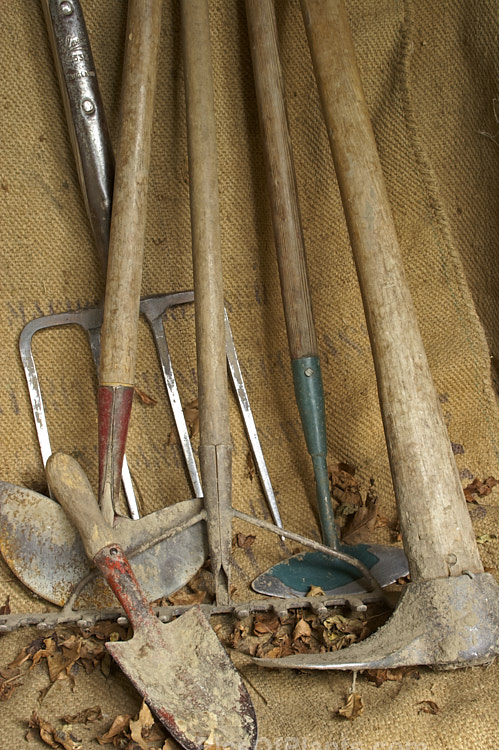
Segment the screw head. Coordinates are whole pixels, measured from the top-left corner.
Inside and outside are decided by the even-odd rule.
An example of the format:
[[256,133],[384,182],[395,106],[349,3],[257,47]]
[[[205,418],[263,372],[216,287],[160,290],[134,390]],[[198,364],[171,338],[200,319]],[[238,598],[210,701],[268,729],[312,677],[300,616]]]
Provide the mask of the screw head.
[[310,377],[314,374],[314,370],[312,368],[309,368],[305,369],[304,373],[306,377]]
[[82,101],[82,108],[84,113],[88,115],[92,114],[94,113],[96,108],[94,102],[90,99],[87,98]]
[[64,0],[60,5],[60,9],[63,15],[64,15],[68,16],[72,14],[74,9],[73,8],[72,3],[67,1],[69,0]]

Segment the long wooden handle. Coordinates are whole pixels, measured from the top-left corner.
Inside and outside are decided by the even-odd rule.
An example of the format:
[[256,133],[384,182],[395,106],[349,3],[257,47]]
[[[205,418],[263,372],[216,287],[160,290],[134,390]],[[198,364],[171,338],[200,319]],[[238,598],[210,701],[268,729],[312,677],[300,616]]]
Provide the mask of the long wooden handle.
[[267,183],[270,195],[275,243],[276,247],[289,346],[292,359],[314,356],[318,353],[307,272],[293,158],[285,100],[284,85],[278,51],[277,30],[273,2],[269,0],[246,0],[246,9],[255,83],[261,126],[264,136],[263,143],[267,176]]
[[326,416],[323,386],[306,264],[305,248],[301,223],[292,148],[287,115],[283,79],[279,57],[275,12],[272,0],[246,0],[246,8],[257,100],[263,139],[267,180],[272,212],[272,220],[293,376],[295,394],[308,450],[312,458],[316,483],[316,494],[323,539],[332,548],[339,547],[330,493],[327,460]]
[[99,428],[100,502],[107,521],[111,522],[114,514],[115,500],[118,496],[127,434],[133,400],[143,255],[145,236],[147,197],[157,62],[161,24],[161,0],[129,0],[122,88],[121,123],[117,153],[105,298],[101,342],[99,389]]
[[226,603],[228,596],[230,564],[231,484],[231,443],[229,421],[227,371],[225,348],[224,305],[217,166],[216,138],[208,5],[207,0],[181,0],[187,123],[195,308],[196,339],[199,394],[200,436],[200,460],[204,495],[208,516],[208,535],[218,603]]
[[321,101],[362,295],[376,372],[379,397],[402,533],[412,580],[422,580],[461,574],[467,570],[478,573],[482,568],[460,480],[429,368],[403,266],[382,172],[363,92],[343,0],[300,0]]
[[100,370],[100,385],[115,385],[120,384],[133,386],[134,382],[143,252],[145,233],[146,211],[157,60],[161,23],[161,0],[129,0],[123,75],[119,142],[117,152],[108,267],[102,331]]

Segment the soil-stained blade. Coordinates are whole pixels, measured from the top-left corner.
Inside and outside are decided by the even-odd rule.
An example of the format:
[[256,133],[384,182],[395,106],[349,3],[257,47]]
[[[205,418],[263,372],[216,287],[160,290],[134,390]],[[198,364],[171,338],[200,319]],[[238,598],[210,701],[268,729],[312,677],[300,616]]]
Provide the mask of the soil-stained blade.
[[257,733],[255,712],[248,692],[240,676],[232,664],[206,618],[196,606],[174,621],[164,625],[157,620],[147,620],[129,641],[107,643],[106,648],[169,731],[186,748],[205,748],[211,746],[243,749],[254,747]]
[[[9,567],[24,584],[42,598],[60,606],[64,605],[76,585],[95,568],[89,562],[79,534],[60,505],[42,494],[5,482],[0,482],[0,550]],[[133,561],[135,572],[147,598],[151,601],[170,594],[182,587],[205,562],[207,547],[205,524],[201,521],[171,537],[164,539],[168,530],[194,517],[201,509],[201,500],[186,500],[135,521],[121,517],[117,521],[115,527],[117,541]],[[115,598],[101,576],[97,576],[85,586],[76,602],[78,607],[106,607],[115,605]],[[150,545],[135,555],[132,551]]]

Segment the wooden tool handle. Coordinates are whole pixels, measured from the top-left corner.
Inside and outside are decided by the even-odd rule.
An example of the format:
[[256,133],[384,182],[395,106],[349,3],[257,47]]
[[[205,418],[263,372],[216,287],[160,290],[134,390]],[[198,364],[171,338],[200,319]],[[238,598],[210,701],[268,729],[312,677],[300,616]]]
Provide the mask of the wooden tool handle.
[[317,501],[323,538],[326,544],[336,549],[339,543],[336,532],[327,465],[327,443],[324,392],[312,309],[291,142],[286,107],[284,86],[279,56],[275,14],[272,0],[246,0],[246,8],[257,100],[264,147],[267,182],[271,203],[272,219],[289,347],[292,363],[294,389],[308,451],[313,460]]
[[273,0],[245,0],[255,83],[263,140],[268,187],[270,195],[274,233],[289,346],[292,359],[304,357],[317,356],[317,344],[311,304],[292,150],[285,101],[284,87],[278,51],[277,33]]
[[47,461],[46,470],[47,481],[51,490],[80,534],[88,557],[91,561],[99,551],[106,546],[113,543],[113,529],[105,522],[89,482],[85,473],[77,461],[70,456],[62,453],[53,453]]
[[221,252],[215,116],[209,26],[208,3],[204,0],[184,0],[181,4],[183,37],[185,89],[186,95],[193,266],[195,296],[195,314],[198,363],[200,435],[205,444],[230,443],[228,412],[228,392],[225,341],[222,257]]
[[158,49],[161,26],[161,0],[129,0],[122,91],[121,122],[116,161],[116,168],[103,325],[101,335],[100,384],[133,386],[135,369],[143,251],[145,234],[147,193],[150,161],[150,151]]
[[208,0],[181,0],[184,60],[184,75],[186,99],[192,239],[199,402],[200,444],[199,452],[204,496],[207,513],[208,536],[218,604],[228,603],[230,565],[231,525],[231,470],[232,448],[230,437],[224,311],[223,283],[217,167],[216,134],[210,41]]
[[343,0],[300,0],[321,101],[363,299],[376,372],[379,396],[402,534],[413,581],[461,574],[467,570],[478,573],[482,568],[461,484],[426,357],[404,271],[379,159],[366,105]]

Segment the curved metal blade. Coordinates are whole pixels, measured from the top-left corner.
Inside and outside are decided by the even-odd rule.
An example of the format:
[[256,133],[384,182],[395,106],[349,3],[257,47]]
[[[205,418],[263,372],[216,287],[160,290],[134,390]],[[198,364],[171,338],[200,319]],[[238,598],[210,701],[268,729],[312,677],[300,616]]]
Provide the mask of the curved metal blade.
[[[64,605],[76,585],[92,570],[79,536],[60,505],[46,496],[6,482],[0,482],[0,551],[10,568],[21,581],[36,594],[60,606]],[[186,584],[203,564],[207,555],[207,546],[205,524],[200,522],[133,555],[133,550],[158,538],[168,530],[193,518],[202,509],[202,502],[197,499],[181,502],[134,521],[124,518],[116,521],[118,541],[133,560],[135,572],[148,599],[152,601],[172,593]],[[83,589],[76,606],[95,606],[100,608],[116,604],[114,596],[102,578],[98,576]]]
[[[306,596],[312,586],[320,587],[326,596],[349,594],[360,594],[370,590],[372,586],[359,576],[359,571],[347,563],[330,557],[320,552],[306,552],[291,557],[275,565],[253,581],[252,588],[258,593],[282,598]],[[361,544],[354,546],[341,545],[340,550],[359,559],[372,573],[382,588],[409,574],[407,558],[403,550],[399,548],[373,544]]]

